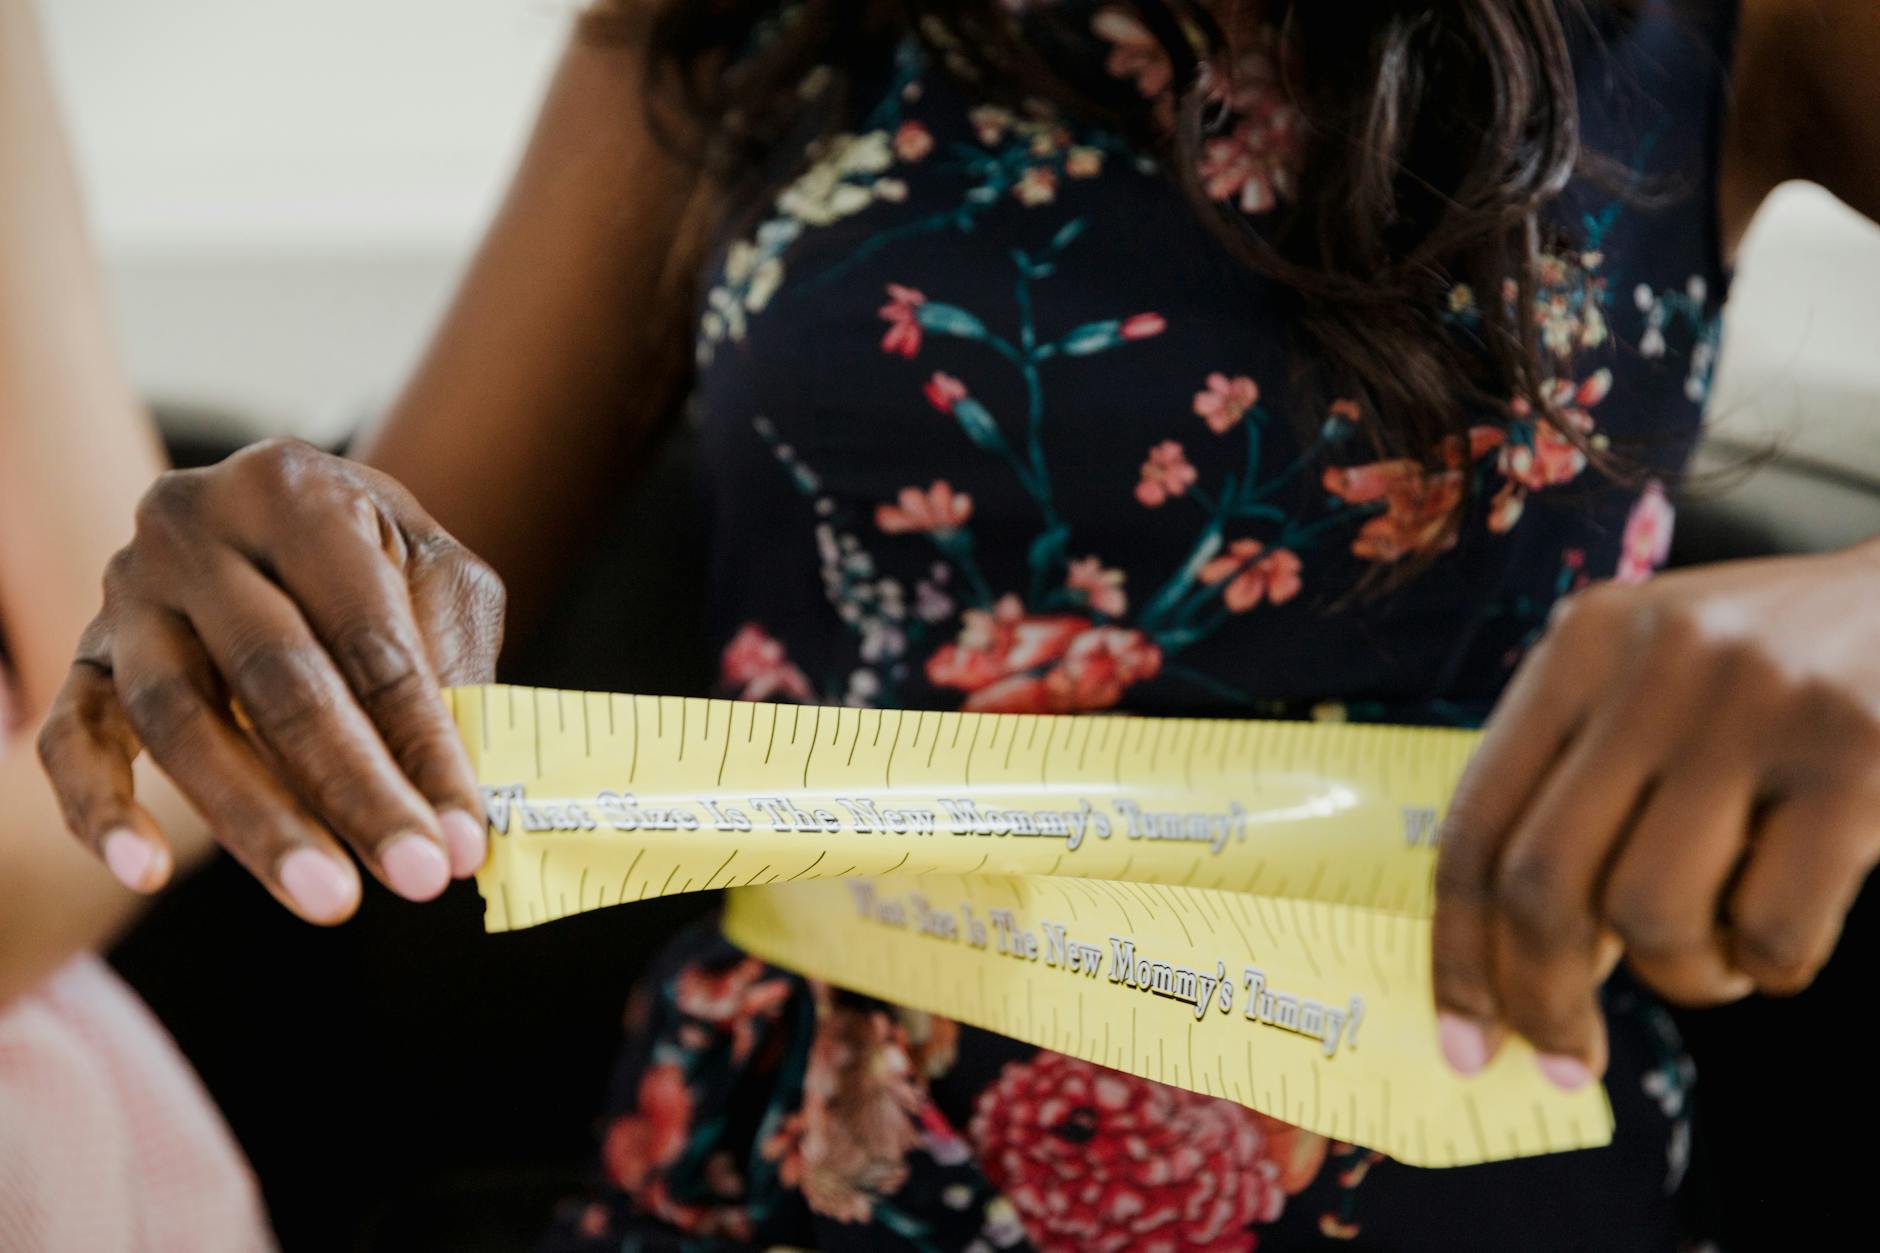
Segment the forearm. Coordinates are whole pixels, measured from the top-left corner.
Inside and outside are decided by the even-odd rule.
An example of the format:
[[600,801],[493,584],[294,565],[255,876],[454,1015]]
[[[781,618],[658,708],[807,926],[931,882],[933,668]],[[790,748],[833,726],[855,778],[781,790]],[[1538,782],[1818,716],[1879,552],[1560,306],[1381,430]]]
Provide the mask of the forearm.
[[504,207],[487,235],[426,358],[384,424],[360,443],[355,455],[405,483],[443,526],[492,565],[509,588],[512,616],[526,619],[554,583],[559,562],[649,429],[669,407],[690,363],[683,330],[691,309],[690,249],[683,228],[697,179],[647,131],[638,48],[576,42],[564,58]]
[[147,418],[132,393],[111,337],[103,284],[87,238],[83,207],[27,0],[0,0],[0,199],[0,624],[10,665],[29,716],[44,710],[61,680],[80,630],[99,605],[99,575],[108,557],[131,533],[134,504],[161,466],[160,450]]

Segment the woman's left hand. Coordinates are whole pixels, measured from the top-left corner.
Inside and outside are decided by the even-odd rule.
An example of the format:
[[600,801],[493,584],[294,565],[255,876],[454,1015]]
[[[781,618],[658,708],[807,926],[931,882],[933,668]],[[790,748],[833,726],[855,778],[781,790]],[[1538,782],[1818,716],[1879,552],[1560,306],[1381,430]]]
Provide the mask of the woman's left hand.
[[1604,1070],[1607,1049],[1597,990],[1621,954],[1644,983],[1678,1004],[1718,1004],[1757,991],[1792,994],[1810,984],[1836,945],[1845,915],[1880,853],[1880,542],[1839,554],[1733,563],[1669,574],[1642,586],[1599,585],[1568,598],[1514,678],[1453,798],[1440,838],[1432,967],[1443,1052],[1465,1074],[1482,1068],[1510,1029],[1538,1048],[1543,1072],[1560,1087],[1579,1088]]

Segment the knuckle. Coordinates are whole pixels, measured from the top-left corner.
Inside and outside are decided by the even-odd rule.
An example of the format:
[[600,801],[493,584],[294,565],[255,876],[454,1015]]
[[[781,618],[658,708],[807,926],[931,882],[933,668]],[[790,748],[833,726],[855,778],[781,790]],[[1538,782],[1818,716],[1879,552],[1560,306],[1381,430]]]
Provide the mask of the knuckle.
[[137,586],[142,560],[135,545],[128,545],[114,552],[106,563],[102,578],[102,585],[106,604],[120,600]]
[[52,711],[43,723],[35,739],[35,750],[39,761],[56,786],[61,786],[67,782],[64,776],[76,753],[91,741],[69,707],[62,704]]
[[1739,927],[1734,938],[1734,953],[1738,965],[1766,991],[1781,993],[1799,992],[1812,983],[1820,965],[1811,938],[1804,927],[1790,921],[1770,919]]
[[248,445],[228,458],[223,464],[227,473],[252,485],[293,495],[304,489],[309,479],[327,473],[327,463],[335,459],[302,440],[290,437],[274,437]]
[[123,684],[121,702],[126,717],[141,740],[159,755],[187,741],[204,713],[204,705],[195,687],[184,674],[166,671],[130,678]]
[[360,617],[337,629],[332,638],[333,653],[350,685],[362,700],[370,706],[393,703],[423,687],[423,668],[412,648],[399,635],[372,618]]
[[1597,640],[1607,640],[1615,624],[1623,620],[1630,612],[1631,599],[1626,589],[1608,583],[1600,583],[1571,594],[1557,603],[1551,617],[1552,633],[1572,640],[1586,634]]
[[316,648],[298,642],[271,640],[248,646],[234,657],[228,673],[230,683],[242,701],[248,715],[266,735],[277,740],[315,724],[331,707],[334,699],[320,677],[320,654]]
[[1706,627],[1698,614],[1684,605],[1654,607],[1642,616],[1637,626],[1649,667],[1663,670],[1682,669],[1704,650],[1711,647]]
[[1615,887],[1608,896],[1606,908],[1607,921],[1623,940],[1628,950],[1645,959],[1657,961],[1673,959],[1692,953],[1703,945],[1706,936],[1677,915],[1653,889],[1635,885]]
[[1495,892],[1498,911],[1514,938],[1531,951],[1566,948],[1590,941],[1590,924],[1574,895],[1573,886],[1557,861],[1541,855],[1516,854],[1506,858],[1496,875]]
[[173,541],[193,528],[201,511],[206,478],[203,471],[167,471],[156,479],[139,500],[134,516],[137,539],[143,543]]
[[1529,1042],[1547,1051],[1570,1052],[1577,1048],[1586,1035],[1586,1011],[1583,1003],[1539,988],[1529,987],[1514,995],[1504,997],[1503,1013],[1508,1025]]
[[1499,1006],[1492,986],[1483,967],[1456,954],[1447,954],[1439,951],[1433,955],[1432,968],[1433,983],[1439,1003],[1473,1017],[1490,1022],[1500,1016]]

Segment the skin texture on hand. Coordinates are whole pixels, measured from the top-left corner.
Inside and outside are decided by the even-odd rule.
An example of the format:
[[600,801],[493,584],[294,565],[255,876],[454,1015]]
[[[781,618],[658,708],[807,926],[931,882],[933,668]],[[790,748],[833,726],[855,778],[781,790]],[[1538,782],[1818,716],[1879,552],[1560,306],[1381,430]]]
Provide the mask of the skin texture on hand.
[[104,609],[85,631],[77,659],[39,735],[40,754],[72,831],[140,890],[160,887],[166,859],[163,828],[133,794],[131,763],[146,750],[208,822],[219,841],[291,909],[316,924],[343,921],[358,906],[359,880],[346,846],[395,893],[427,901],[481,864],[485,839],[478,791],[439,686],[488,680],[502,639],[503,590],[493,573],[439,527],[404,489],[382,474],[292,440],[251,446],[212,469],[165,474],[138,506],[136,537],[107,566]]
[[1445,1052],[1460,1071],[1479,1070],[1509,1030],[1533,1042],[1551,1079],[1575,1088],[1603,1070],[1607,1051],[1596,991],[1621,953],[1640,980],[1674,1002],[1699,1005],[1805,989],[1833,951],[1846,913],[1880,853],[1880,543],[1839,554],[1740,562],[1674,573],[1640,587],[1598,586],[1564,601],[1547,633],[1517,673],[1452,801],[1439,846],[1433,968]]

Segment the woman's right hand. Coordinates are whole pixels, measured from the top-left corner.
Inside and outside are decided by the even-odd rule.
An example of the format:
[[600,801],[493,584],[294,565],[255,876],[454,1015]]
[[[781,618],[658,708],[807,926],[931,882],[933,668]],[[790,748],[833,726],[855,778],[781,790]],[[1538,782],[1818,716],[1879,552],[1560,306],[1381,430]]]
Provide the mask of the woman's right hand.
[[139,504],[135,539],[107,567],[103,611],[92,621],[39,739],[40,754],[72,831],[128,885],[149,892],[166,882],[173,864],[162,829],[134,797],[131,763],[145,748],[208,822],[218,841],[295,913],[316,924],[341,922],[357,908],[361,882],[347,848],[389,888],[410,900],[429,900],[481,865],[487,844],[478,788],[439,686],[489,681],[502,638],[505,593],[495,573],[442,530],[394,479],[295,441],[271,441],[248,448],[212,468],[163,474]]

